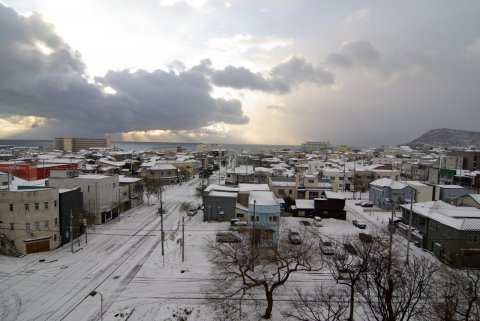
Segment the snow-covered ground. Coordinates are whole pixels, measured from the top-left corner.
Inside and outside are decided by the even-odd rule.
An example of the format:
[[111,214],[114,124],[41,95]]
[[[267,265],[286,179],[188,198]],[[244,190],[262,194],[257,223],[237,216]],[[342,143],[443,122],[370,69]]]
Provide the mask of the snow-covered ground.
[[[199,203],[194,194],[200,180],[194,179],[179,186],[169,186],[164,193],[164,208],[168,211],[164,215],[165,245],[162,257],[160,230],[160,217],[157,213],[158,204],[144,205],[121,214],[120,218],[88,231],[88,244],[83,235],[79,242],[75,240],[73,254],[69,243],[55,251],[33,254],[20,258],[0,256],[0,319],[5,321],[22,320],[99,320],[103,310],[103,320],[140,320],[144,321],[155,320],[213,320],[212,313],[203,299],[205,288],[209,281],[209,265],[204,249],[208,239],[214,237],[216,231],[229,229],[228,223],[204,223],[202,211],[191,217],[180,211],[180,204],[184,201]],[[323,235],[341,241],[345,236],[358,237],[359,232],[373,232],[387,223],[390,216],[387,212],[365,214],[360,206],[349,200],[347,204],[347,222],[330,219],[323,221],[323,227],[318,228]],[[295,275],[289,282],[291,288],[298,286],[309,290],[318,282],[334,282],[326,269],[315,273]],[[286,287],[278,293],[273,320],[283,320],[280,311],[287,306],[290,290]],[[282,228],[285,232],[291,227],[300,227],[301,218],[282,218]],[[181,219],[185,219],[185,250],[183,263],[179,239],[182,235]],[[361,219],[367,223],[367,230],[357,229],[350,221],[355,218]],[[252,310],[251,320],[259,318],[257,313]],[[407,244],[400,236],[397,241]],[[416,249],[411,251],[428,255]]]

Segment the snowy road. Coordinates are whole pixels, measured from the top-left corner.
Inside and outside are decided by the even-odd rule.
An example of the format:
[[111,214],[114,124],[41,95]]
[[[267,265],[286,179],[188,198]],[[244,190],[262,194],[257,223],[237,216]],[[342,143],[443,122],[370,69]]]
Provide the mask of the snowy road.
[[[102,294],[104,319],[116,312],[109,309],[118,300],[125,302],[137,296],[135,291],[140,288],[142,292],[142,297],[166,295],[158,292],[158,288],[178,287],[183,281],[170,278],[172,269],[180,273],[181,258],[179,246],[175,241],[181,233],[180,222],[185,213],[180,213],[180,203],[185,200],[194,201],[194,187],[198,185],[198,180],[192,180],[185,185],[166,188],[164,195],[164,207],[168,213],[164,215],[165,245],[165,264],[161,258],[160,217],[157,213],[158,205],[143,205],[121,214],[120,218],[89,231],[87,245],[83,236],[79,243],[74,242],[74,254],[70,250],[70,243],[54,251],[34,254],[21,258],[0,257],[0,320],[96,320],[100,318],[100,295],[89,296],[92,291]],[[201,237],[210,231],[196,231],[192,224],[201,221],[201,213],[192,218],[186,217],[186,233],[193,235],[200,233]],[[185,290],[178,292],[183,296],[188,295],[190,286],[187,278],[196,277],[192,272],[184,275]],[[189,244],[187,238],[186,251],[195,251],[195,244]],[[152,293],[148,293],[148,288],[152,288]]]

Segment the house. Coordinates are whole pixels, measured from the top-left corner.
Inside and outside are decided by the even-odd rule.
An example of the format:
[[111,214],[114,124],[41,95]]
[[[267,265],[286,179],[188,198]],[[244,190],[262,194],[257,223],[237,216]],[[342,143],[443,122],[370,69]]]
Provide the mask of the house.
[[352,181],[354,176],[352,172],[345,168],[341,169],[337,168],[323,168],[322,171],[322,177],[326,179],[331,180],[330,181],[334,187],[333,189],[337,191],[350,191],[353,187]]
[[14,190],[4,190],[0,191],[0,219],[2,252],[7,254],[20,255],[47,251],[58,248],[61,243],[59,217],[59,188],[29,186]]
[[453,201],[452,205],[459,206],[467,206],[474,207],[480,209],[480,194],[467,194],[457,198]]
[[123,176],[123,175],[119,177],[119,183],[120,187],[119,192],[119,201],[125,204],[125,210],[127,210],[137,206],[143,203],[143,180],[140,178]]
[[102,224],[118,216],[119,194],[119,175],[110,176],[91,174],[82,175],[76,171],[52,170],[51,176],[48,181],[48,185],[52,187],[65,188],[71,188],[80,187],[83,197],[84,209],[88,214],[90,220],[92,220],[91,224]]
[[346,211],[344,210],[345,204],[345,197],[341,194],[329,191],[322,191],[321,196],[312,200],[305,200],[299,199],[295,200],[295,204],[292,208],[293,212],[293,216],[314,218],[313,217],[317,216],[323,219],[326,218],[332,218],[342,220],[346,220]]
[[269,177],[268,184],[270,189],[274,194],[278,198],[282,198],[289,197],[293,200],[297,199],[297,185],[296,178],[292,177]]
[[145,179],[152,179],[159,180],[162,185],[166,185],[175,184],[179,182],[179,171],[176,167],[171,164],[167,163],[158,163],[150,167],[149,167],[142,171],[142,177]]
[[329,191],[323,191],[320,198],[316,198],[314,201],[315,209],[317,213],[316,217],[317,216],[321,217],[322,219],[327,218],[332,218],[340,220],[346,220],[346,211],[344,210],[345,204],[345,197],[341,194]]
[[449,203],[453,202],[456,199],[461,196],[473,193],[473,190],[457,185],[433,185],[433,200],[440,200]]
[[210,184],[203,192],[204,216],[204,221],[229,221],[234,218],[237,218],[236,210],[237,206],[237,201],[239,190],[238,188],[214,184]]
[[405,200],[411,198],[411,195],[415,193],[414,189],[406,184],[402,182],[395,181],[388,178],[382,178],[369,183],[369,201],[373,203],[377,207],[385,209],[388,209],[392,207],[392,201],[397,208],[401,204],[405,203]]
[[323,191],[328,190],[332,190],[333,188],[332,184],[319,179],[317,175],[308,174],[304,175],[298,174],[296,175],[297,195],[297,199],[314,199],[319,197]]
[[255,243],[258,247],[271,247],[276,245],[279,238],[280,214],[280,205],[272,191],[251,191],[248,204],[248,225],[252,227]]
[[[429,202],[402,205],[402,223],[409,222],[410,210],[412,206],[412,224],[414,239],[420,247],[432,252],[439,259],[448,264],[458,267],[480,267],[480,210],[473,207],[456,207],[442,201],[433,201]],[[407,235],[407,226],[404,224],[399,224],[398,231],[405,236]]]
[[0,189],[8,189],[8,186],[10,185],[10,181],[14,177],[9,174],[10,173],[0,172]]
[[230,169],[226,171],[226,175],[225,184],[236,185],[240,183],[252,183],[254,180],[254,166],[248,165],[243,165],[235,167],[233,170]]

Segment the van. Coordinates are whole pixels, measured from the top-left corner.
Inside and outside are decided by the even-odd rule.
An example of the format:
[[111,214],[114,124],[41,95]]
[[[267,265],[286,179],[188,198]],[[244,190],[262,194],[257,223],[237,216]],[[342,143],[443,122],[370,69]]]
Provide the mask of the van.
[[316,216],[313,219],[313,224],[318,227],[322,227],[323,226],[322,221],[322,219],[320,217]]

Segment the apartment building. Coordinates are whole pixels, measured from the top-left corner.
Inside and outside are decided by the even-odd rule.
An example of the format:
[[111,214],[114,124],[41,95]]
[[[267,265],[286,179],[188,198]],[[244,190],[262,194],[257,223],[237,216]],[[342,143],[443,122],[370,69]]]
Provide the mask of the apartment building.
[[0,191],[0,223],[2,239],[2,252],[6,254],[27,254],[48,251],[59,247],[61,240],[60,233],[59,210],[59,189],[46,187],[42,188],[34,187],[26,187],[21,189]]
[[54,143],[54,148],[60,150],[67,152],[77,152],[81,150],[87,150],[91,148],[112,148],[111,138],[73,138],[70,133],[61,138],[55,138]]
[[50,187],[67,188],[71,188],[80,187],[83,197],[84,209],[87,213],[91,224],[102,224],[118,216],[119,194],[119,175],[110,176],[90,174],[81,175],[76,171],[72,171],[52,170],[48,183]]

